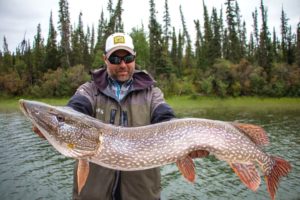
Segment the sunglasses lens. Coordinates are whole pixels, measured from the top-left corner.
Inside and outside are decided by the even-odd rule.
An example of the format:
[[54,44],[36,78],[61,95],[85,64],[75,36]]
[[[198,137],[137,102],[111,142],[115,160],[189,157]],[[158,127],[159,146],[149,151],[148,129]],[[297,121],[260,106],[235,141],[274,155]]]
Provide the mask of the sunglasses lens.
[[120,64],[121,62],[121,58],[116,56],[110,56],[108,59],[111,64]]
[[127,55],[123,57],[120,57],[113,55],[108,58],[108,59],[111,64],[120,64],[123,59],[126,64],[133,62],[135,60],[135,56],[133,55]]
[[135,57],[134,55],[128,55],[123,58],[123,59],[125,63],[130,63],[134,61]]

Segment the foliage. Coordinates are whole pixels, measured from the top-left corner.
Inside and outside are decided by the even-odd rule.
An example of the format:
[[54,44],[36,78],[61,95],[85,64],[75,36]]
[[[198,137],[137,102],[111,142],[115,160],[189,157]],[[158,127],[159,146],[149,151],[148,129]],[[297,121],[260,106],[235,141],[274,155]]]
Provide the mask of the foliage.
[[[268,11],[261,0],[259,7],[252,12],[253,22],[253,28],[247,41],[246,24],[242,18],[237,0],[226,0],[224,8],[219,11],[213,7],[210,14],[203,0],[203,13],[202,20],[194,19],[196,35],[195,42],[192,42],[181,5],[178,14],[181,19],[182,28],[177,33],[172,25],[168,5],[168,0],[164,2],[163,19],[158,20],[156,16],[155,0],[149,0],[150,14],[148,27],[132,28],[130,35],[132,36],[137,54],[136,62],[141,68],[149,71],[158,81],[159,86],[163,89],[167,96],[191,94],[195,96],[202,95],[226,97],[251,96],[251,95],[279,97],[288,96],[300,96],[300,21],[296,29],[296,33],[292,32],[287,14],[282,8],[280,18],[281,22],[279,35],[274,28],[271,36],[268,24]],[[110,33],[124,31],[122,0],[117,0],[115,6],[112,0],[108,1],[106,14],[102,9],[96,31],[88,26],[86,30],[82,19],[83,13],[79,14],[77,23],[71,26],[68,0],[59,0],[58,28],[54,26],[51,11],[50,16],[48,38],[43,38],[40,24],[37,25],[37,33],[32,41],[23,39],[14,52],[10,52],[5,36],[3,40],[3,49],[0,53],[0,87],[1,93],[13,96],[27,94],[38,97],[56,97],[72,95],[78,85],[87,80],[87,72],[104,64],[103,59],[105,40]]]
[[62,68],[58,68],[55,70],[50,70],[46,73],[44,74],[40,83],[40,84],[32,86],[30,89],[30,95],[37,97],[64,97],[72,95],[76,90],[77,87],[88,80],[88,75],[85,71],[83,65],[78,65],[73,67],[66,70]]
[[130,34],[132,38],[134,43],[135,51],[137,52],[136,63],[138,63],[143,69],[147,69],[150,64],[149,63],[150,59],[149,54],[149,46],[144,29],[143,27],[139,29],[138,28],[134,28],[132,29],[132,33]]
[[8,72],[4,73],[0,73],[0,90],[7,94],[16,95],[21,95],[26,86],[26,77],[20,77],[16,70],[9,70]]

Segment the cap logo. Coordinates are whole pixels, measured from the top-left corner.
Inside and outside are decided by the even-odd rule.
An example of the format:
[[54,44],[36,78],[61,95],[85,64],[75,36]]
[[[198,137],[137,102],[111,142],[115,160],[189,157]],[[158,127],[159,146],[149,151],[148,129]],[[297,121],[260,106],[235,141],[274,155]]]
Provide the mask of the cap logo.
[[125,42],[125,37],[123,36],[115,36],[114,39],[114,44],[124,44]]

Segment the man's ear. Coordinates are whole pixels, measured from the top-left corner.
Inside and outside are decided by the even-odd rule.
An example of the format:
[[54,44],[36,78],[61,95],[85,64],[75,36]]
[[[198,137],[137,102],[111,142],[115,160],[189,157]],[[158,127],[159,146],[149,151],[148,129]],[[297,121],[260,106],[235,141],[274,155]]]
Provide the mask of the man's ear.
[[104,62],[105,62],[106,65],[108,65],[107,61],[107,57],[104,53],[103,56],[104,57],[102,57]]

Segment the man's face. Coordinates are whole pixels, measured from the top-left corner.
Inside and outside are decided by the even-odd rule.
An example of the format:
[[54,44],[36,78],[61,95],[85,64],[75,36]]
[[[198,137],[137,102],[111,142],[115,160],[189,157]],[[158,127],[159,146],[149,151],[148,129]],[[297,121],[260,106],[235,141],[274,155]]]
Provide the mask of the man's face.
[[[109,75],[114,79],[121,82],[124,82],[130,79],[132,76],[134,72],[135,68],[135,57],[125,50],[118,50],[111,54],[109,58],[106,56],[104,56],[105,61],[107,65],[107,70]],[[120,63],[118,62],[119,60],[120,62]]]

